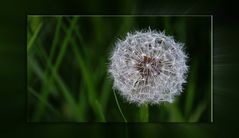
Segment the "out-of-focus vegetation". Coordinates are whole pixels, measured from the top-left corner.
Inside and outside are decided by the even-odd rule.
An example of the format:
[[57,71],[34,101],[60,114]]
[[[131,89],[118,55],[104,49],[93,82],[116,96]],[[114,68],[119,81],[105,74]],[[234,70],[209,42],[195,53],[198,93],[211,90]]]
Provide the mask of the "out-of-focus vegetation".
[[[27,99],[28,109],[27,118],[29,122],[210,122],[211,120],[211,29],[210,16],[199,16],[195,17],[189,16],[92,16],[50,16],[46,17],[42,16],[28,16],[27,33]],[[184,85],[184,91],[176,100],[173,104],[165,103],[158,106],[137,107],[136,105],[125,102],[124,99],[112,90],[112,80],[110,80],[107,71],[108,58],[115,41],[119,38],[123,38],[127,32],[138,30],[147,29],[149,28],[164,31],[168,35],[174,36],[175,39],[185,44],[185,49],[189,57],[188,65],[189,65],[188,83]]]

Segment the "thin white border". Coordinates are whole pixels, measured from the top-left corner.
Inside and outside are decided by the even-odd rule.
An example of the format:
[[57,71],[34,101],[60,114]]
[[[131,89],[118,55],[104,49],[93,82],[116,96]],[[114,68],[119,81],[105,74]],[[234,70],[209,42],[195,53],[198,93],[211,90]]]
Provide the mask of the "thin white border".
[[211,17],[211,122],[212,124],[214,120],[213,115],[214,115],[213,112],[213,108],[214,110],[213,105],[213,15],[43,15],[45,14],[39,15],[34,15],[28,14],[27,17],[41,16],[48,17],[60,17],[58,16],[63,17],[73,16],[90,17]]
[[209,17],[213,15],[43,15],[45,14],[39,15],[33,15],[30,14],[26,16],[33,16],[31,17],[38,16],[52,17],[52,16],[56,17],[61,16],[59,17],[74,16],[89,17],[182,17],[180,16],[189,17]]
[[211,122],[213,122],[213,15],[211,15]]

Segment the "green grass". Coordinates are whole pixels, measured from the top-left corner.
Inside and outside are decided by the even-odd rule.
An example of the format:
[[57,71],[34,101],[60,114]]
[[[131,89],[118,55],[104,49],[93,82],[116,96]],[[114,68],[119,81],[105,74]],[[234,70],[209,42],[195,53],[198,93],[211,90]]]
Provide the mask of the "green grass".
[[139,112],[140,116],[140,120],[138,121],[147,122],[149,121],[149,115],[148,108],[148,104],[146,104],[141,107],[140,108]]
[[[198,40],[208,41],[206,38],[208,34],[201,35],[200,38],[194,38],[191,31],[195,32],[200,31],[203,25],[199,25],[195,22],[191,23],[190,20],[200,20],[195,18],[177,17],[126,17],[83,17],[79,16],[67,17],[46,17],[28,16],[28,37],[27,46],[28,82],[27,86],[28,94],[28,120],[35,122],[47,121],[48,122],[60,121],[81,122],[150,122],[158,121],[167,122],[196,122],[211,120],[207,116],[210,103],[209,97],[210,88],[206,80],[210,80],[209,75],[204,73],[204,69],[209,67],[203,62],[211,62],[199,57],[201,56],[197,54],[198,50],[202,52],[209,49],[210,51],[209,43],[206,45],[197,45]],[[166,34],[173,35],[180,41],[185,42],[185,48],[190,55],[189,66],[190,66],[188,82],[182,95],[178,96],[173,104],[169,104],[165,103],[159,106],[145,105],[139,107],[136,105],[127,103],[124,99],[112,90],[112,81],[107,73],[108,59],[111,50],[117,38],[123,38],[127,33],[135,30],[149,28],[153,29],[164,30]]]
[[115,91],[113,91],[115,100],[120,113],[124,121],[124,122],[128,122],[127,121],[126,117],[125,117],[123,112],[121,108],[116,94]]

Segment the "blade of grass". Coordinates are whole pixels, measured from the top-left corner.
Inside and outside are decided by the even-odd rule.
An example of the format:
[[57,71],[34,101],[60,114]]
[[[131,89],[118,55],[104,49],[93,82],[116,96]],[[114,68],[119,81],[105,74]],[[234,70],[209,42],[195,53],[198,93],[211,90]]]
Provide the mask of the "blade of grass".
[[[61,86],[61,89],[59,89],[63,91],[63,94],[66,99],[66,100],[72,108],[71,110],[75,112],[76,114],[75,113],[75,118],[77,118],[77,121],[82,121],[81,114],[78,110],[78,108],[76,104],[75,106],[74,98],[71,96],[69,91],[61,80],[60,81],[58,80],[59,85],[60,84],[59,86]],[[38,94],[37,93],[36,91],[34,95],[39,95],[37,96],[44,105],[46,105],[46,107],[49,107],[50,105],[51,109],[53,108],[50,103],[48,103],[46,99],[44,99]],[[34,66],[38,67],[39,68],[36,70],[40,70],[42,73],[42,71],[39,67],[39,65],[37,65],[37,62],[34,62]],[[56,79],[60,79],[58,75],[57,76],[56,72],[53,71],[54,73],[55,80]],[[56,111],[54,108],[54,112]],[[35,70],[35,68],[32,69]],[[31,63],[30,65],[32,65]]]
[[195,92],[196,75],[198,73],[196,73],[197,71],[197,61],[196,58],[193,62],[192,60],[193,64],[192,67],[191,65],[189,80],[187,85],[188,87],[186,91],[186,96],[185,109],[185,113],[186,117],[189,117],[189,115],[191,112],[193,105],[194,98]]
[[55,68],[59,67],[59,66],[61,63],[63,57],[65,53],[67,46],[69,43],[72,37],[72,35],[74,31],[74,29],[73,31],[75,25],[76,25],[78,18],[76,17],[74,17],[71,22],[69,29],[69,30],[66,31],[66,36],[64,40],[61,48],[62,48],[58,56],[55,66]]
[[[56,53],[57,43],[59,43],[59,39],[60,31],[61,28],[60,28],[62,24],[62,17],[56,17],[56,26],[53,40],[52,45],[50,51],[50,56],[46,59],[50,61],[49,62],[53,63],[53,58],[55,51]],[[44,72],[44,73],[41,77],[41,78],[45,78],[43,82],[42,80],[43,84],[47,84],[48,82],[46,81],[48,76],[50,75],[50,70],[48,65],[51,63],[47,64],[45,69]],[[43,59],[45,62],[46,57],[45,59]],[[42,89],[43,91],[43,88]]]
[[[103,93],[101,97],[103,98],[100,99],[100,103],[102,103],[101,106],[102,104],[102,109],[104,110],[109,97],[110,90],[110,86],[108,84],[110,83],[106,80],[105,79],[104,84],[102,89],[102,93]],[[79,28],[75,27],[74,28],[74,32],[75,30],[78,39],[79,39],[80,44],[81,48],[82,46],[83,52],[81,52],[82,54],[86,53],[86,49],[85,48],[86,44],[79,30]],[[92,57],[87,56],[87,54],[84,54],[88,57],[86,58],[89,59]],[[105,62],[101,64],[107,63]],[[101,78],[99,77],[98,77],[96,78]],[[69,19],[68,20],[69,22]]]
[[[93,37],[97,40],[95,40],[97,44],[102,45],[102,44],[105,39],[103,39],[104,35],[103,37],[102,32],[103,32],[108,29],[104,27],[106,26],[105,23],[108,23],[103,21],[102,17],[98,16],[97,17],[91,18],[92,24],[93,24],[94,32],[93,34],[96,35]],[[95,47],[98,48],[100,47]]]
[[[103,109],[105,109],[106,105],[108,101],[109,96],[111,91],[110,88],[111,90],[111,85],[109,84],[111,84],[108,79],[106,75],[105,80],[102,88],[102,92],[103,94],[101,96],[101,100],[100,100],[102,104]],[[124,33],[129,30],[130,27],[133,26],[133,22],[132,18],[124,17],[123,19],[123,23],[116,34],[120,34]],[[84,40],[79,30],[80,29],[75,26],[74,28],[74,32],[75,31],[77,36],[79,39],[80,45],[82,46],[83,52],[84,53],[86,53],[85,49],[85,45],[86,45]],[[111,40],[110,46],[114,43],[114,39],[112,42]],[[96,22],[101,21],[101,19],[97,19]],[[104,63],[101,64],[107,63],[106,62],[104,59]],[[92,57],[88,57],[86,58],[90,58]],[[98,78],[100,78],[99,76]],[[69,19],[68,20],[69,22]],[[86,55],[87,57],[87,54]]]
[[[106,108],[107,103],[110,95],[111,94],[112,84],[109,79],[108,76],[108,74],[104,72],[103,72],[105,75],[105,79],[103,80],[105,80],[103,84],[102,91],[103,94],[101,96],[101,101],[103,108]],[[126,32],[133,26],[134,21],[135,20],[131,18],[133,17],[128,18],[130,17],[123,17],[122,19],[123,21],[121,22],[123,22],[119,29],[117,30],[116,35],[124,34]],[[109,49],[115,42],[115,41],[113,38],[109,45]],[[107,63],[107,59],[104,59],[101,64],[103,64]],[[104,66],[104,70],[106,70],[109,68],[106,66]]]
[[164,21],[164,25],[165,33],[168,34],[166,33],[171,34],[172,33],[172,29],[170,24],[171,22],[171,18],[169,17],[164,17],[163,20]]
[[[75,26],[77,22],[78,18],[76,17],[74,18],[73,18],[71,23],[70,26],[69,30],[67,30],[65,39],[63,41],[62,46],[59,53],[55,64],[53,68],[53,70],[57,72],[58,69],[60,65],[66,50],[68,44],[72,34],[73,30],[73,26]],[[48,96],[49,88],[51,84],[52,86],[53,78],[51,74],[48,79],[46,76],[47,81],[46,81],[47,83],[43,85],[41,93],[42,98],[46,100],[47,100]],[[43,113],[44,115],[44,107],[42,103],[39,103],[37,107],[38,110],[36,112],[34,116],[35,116],[34,119],[35,121],[39,120],[42,115]]]
[[[50,61],[49,62],[53,63],[53,58],[55,51],[56,53],[57,43],[59,43],[60,29],[62,28],[60,28],[62,24],[62,17],[56,17],[56,26],[53,40],[52,45],[50,50],[50,54],[48,58],[46,59]],[[48,65],[50,64],[51,63],[47,64],[45,69],[44,72],[44,74],[40,77],[45,78],[43,82],[45,82],[42,84],[46,84],[49,83],[45,80],[47,80],[47,76],[51,75],[50,74],[50,70]],[[44,60],[45,62],[46,57]]]
[[[79,51],[77,45],[75,41],[75,39],[71,39],[71,41],[70,41],[72,45],[73,51],[76,57],[76,59],[78,63],[80,69],[82,73],[84,79],[87,86],[88,92],[89,92],[88,96],[90,104],[99,122],[105,122],[105,117],[104,117],[101,104],[99,102],[96,97],[96,93],[95,86],[94,86],[92,78],[90,76],[90,72],[88,68],[87,70],[86,64],[85,64],[80,52]],[[66,29],[63,25],[63,30],[66,31]]]
[[[54,39],[53,37],[52,47],[50,52],[50,56],[49,57],[51,62],[53,59],[53,57],[56,51],[57,43],[59,43],[60,37],[60,32],[62,24],[62,17],[58,17],[57,20],[57,24],[55,30]],[[75,28],[75,25],[74,26]]]
[[53,75],[59,87],[62,92],[62,93],[64,96],[64,97],[69,105],[69,107],[70,107],[75,119],[77,119],[75,120],[81,122],[83,121],[81,115],[82,114],[78,108],[78,107],[74,99],[70,93],[70,91],[65,84],[58,74],[54,71],[53,70]]
[[[74,32],[75,32],[78,39],[79,39],[79,43],[81,43],[79,45],[81,46],[82,50],[81,54],[88,57],[85,58],[89,59],[93,58],[87,55],[89,54],[84,54],[87,53],[86,46],[86,42],[84,40],[82,35],[79,30],[79,27],[75,26],[74,27]],[[69,22],[71,21],[69,20],[71,19],[67,18]],[[63,27],[65,28],[64,25]]]
[[185,120],[184,116],[183,115],[178,106],[178,101],[174,101],[174,103],[172,104],[166,105],[168,111],[170,115],[169,122],[184,122]]
[[121,26],[116,34],[119,35],[123,34],[129,31],[134,25],[134,20],[135,22],[134,17],[122,17],[122,21],[123,19],[122,24]]
[[57,115],[55,116],[59,118],[60,117],[60,113],[48,102],[43,100],[37,92],[32,88],[28,86],[28,90],[30,93],[31,94],[40,102],[44,102],[42,103],[45,104],[47,108],[53,112],[55,114],[53,115]]
[[27,52],[31,52],[30,51],[35,41],[36,40],[39,33],[43,25],[42,21],[38,26],[34,32],[34,33],[30,39],[27,45]]
[[34,72],[41,81],[44,82],[45,80],[43,77],[43,73],[42,69],[40,69],[39,65],[35,63],[37,62],[33,57],[29,57],[31,58],[28,58],[28,72],[29,70],[34,71]]
[[143,104],[145,105],[141,105],[143,106],[139,108],[139,113],[140,121],[143,122],[148,122],[149,120],[148,121],[149,117],[149,110],[148,112],[149,108],[148,110],[148,104]]
[[96,114],[97,112],[97,116],[99,116],[100,120],[100,121],[105,122],[106,122],[106,121],[103,111],[102,107],[98,100],[95,100],[95,105],[97,110]]
[[88,92],[88,96],[90,104],[94,112],[99,121],[104,122],[105,122],[105,121],[104,117],[100,116],[97,116],[98,115],[102,115],[103,111],[102,112],[102,108],[96,97],[96,94],[95,87],[91,78],[90,75],[89,69],[87,69],[87,68],[82,57],[81,56],[81,55],[77,47],[76,43],[72,38],[72,45],[73,51],[76,57],[76,59],[78,63],[80,69],[82,73],[80,74],[82,74],[84,79],[87,86]]
[[196,109],[191,115],[188,120],[190,122],[198,122],[201,116],[206,109],[207,105],[208,104],[204,101],[205,102],[200,103]]
[[186,37],[187,30],[186,27],[187,23],[186,25],[186,19],[183,17],[179,19],[178,23],[177,23],[175,28],[175,32],[177,35],[180,41],[181,41],[186,45],[187,38]]
[[107,105],[109,97],[111,90],[112,85],[110,81],[109,80],[108,76],[106,74],[104,81],[102,89],[102,93],[100,101],[101,101],[103,109],[104,108],[105,109]]
[[82,120],[84,121],[88,121],[86,119],[86,115],[85,115],[87,111],[88,107],[87,103],[87,99],[84,97],[86,97],[85,88],[83,85],[85,84],[81,83],[79,87],[79,94],[80,92],[78,99],[78,105],[79,109],[82,114]]
[[[74,99],[70,93],[71,93],[70,91],[65,84],[58,74],[54,69],[50,63],[49,58],[48,59],[46,52],[41,48],[43,47],[39,47],[39,51],[43,54],[41,54],[45,60],[47,64],[47,65],[50,69],[50,70],[52,73],[54,81],[57,82],[57,83],[60,88],[60,91],[61,89],[63,95],[66,100],[66,101],[69,105],[71,113],[73,114],[75,119],[77,120],[75,121],[82,121],[82,117],[81,116],[82,114],[78,108],[78,107]],[[44,98],[43,100],[45,100]]]
[[119,111],[125,123],[126,122],[127,124],[127,120],[124,115],[121,108],[117,98],[117,96],[115,92],[115,90],[113,90],[114,97]]

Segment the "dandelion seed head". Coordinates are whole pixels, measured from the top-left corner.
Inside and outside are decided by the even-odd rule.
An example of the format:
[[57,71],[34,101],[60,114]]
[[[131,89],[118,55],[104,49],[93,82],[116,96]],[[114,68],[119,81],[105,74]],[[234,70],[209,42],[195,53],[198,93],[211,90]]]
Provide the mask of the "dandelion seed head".
[[183,49],[183,44],[176,42],[171,36],[166,36],[164,32],[159,32],[150,30],[148,31],[138,31],[131,33],[127,33],[125,40],[118,40],[116,43],[110,58],[109,72],[114,82],[113,84],[113,88],[118,90],[119,92],[128,102],[133,103],[140,105],[147,103],[150,104],[159,104],[163,102],[168,102],[172,103],[175,98],[175,96],[180,94],[183,90],[182,84],[186,82],[186,76],[188,69],[186,63],[187,57]]

